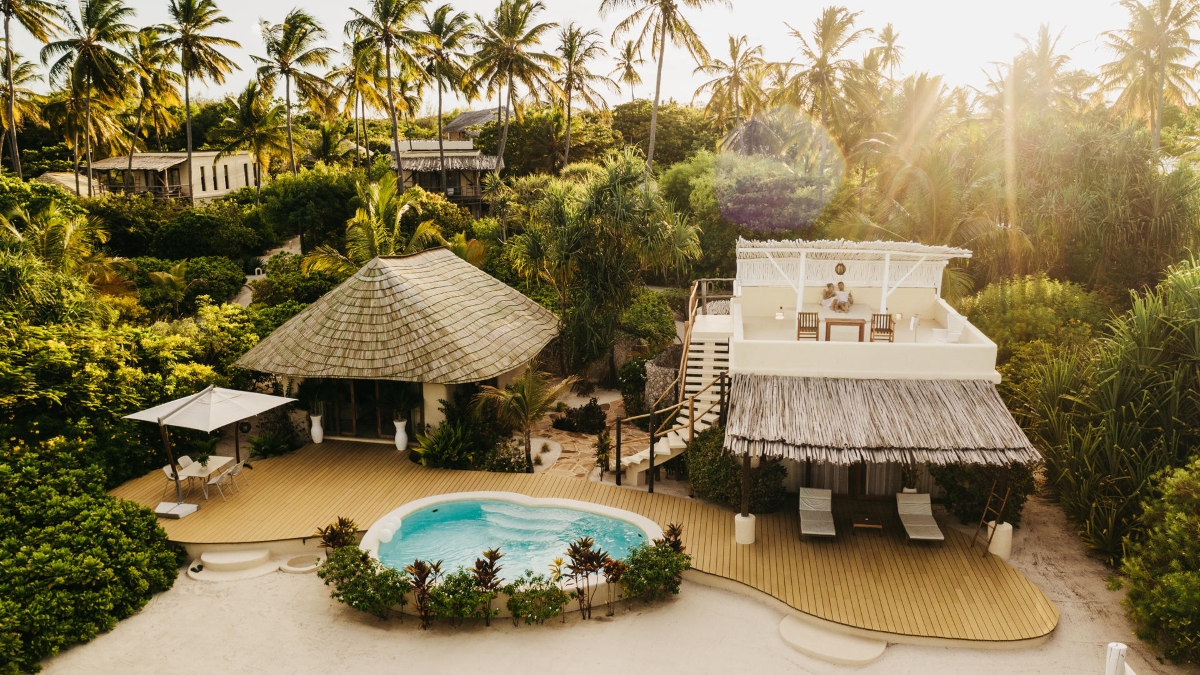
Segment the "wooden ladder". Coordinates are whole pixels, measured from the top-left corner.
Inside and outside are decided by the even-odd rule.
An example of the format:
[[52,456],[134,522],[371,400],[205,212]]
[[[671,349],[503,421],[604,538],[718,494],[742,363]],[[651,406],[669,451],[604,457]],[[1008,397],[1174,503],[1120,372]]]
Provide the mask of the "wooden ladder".
[[[997,528],[992,528],[985,538],[980,536],[988,520],[988,516],[992,514],[998,525],[1011,491],[1010,487],[1006,489],[1002,498],[997,495],[996,488],[998,481],[994,481],[983,513],[971,542],[972,546],[982,538],[985,542],[983,556],[986,557],[993,537]],[[994,501],[999,501],[999,509],[993,507]]]

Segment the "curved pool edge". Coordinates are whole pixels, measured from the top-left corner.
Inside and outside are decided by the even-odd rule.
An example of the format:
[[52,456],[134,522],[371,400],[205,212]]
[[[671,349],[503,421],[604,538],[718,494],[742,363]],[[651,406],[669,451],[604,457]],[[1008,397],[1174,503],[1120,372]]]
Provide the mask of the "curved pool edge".
[[553,507],[570,509],[604,516],[624,521],[642,530],[647,536],[647,542],[663,538],[663,530],[656,522],[644,516],[630,511],[584,501],[561,498],[538,498],[507,491],[473,491],[441,494],[410,501],[377,518],[360,540],[359,547],[378,560],[379,536],[383,522],[392,517],[400,518],[402,528],[404,518],[415,512],[434,505],[459,501],[488,500],[505,501],[528,507]]

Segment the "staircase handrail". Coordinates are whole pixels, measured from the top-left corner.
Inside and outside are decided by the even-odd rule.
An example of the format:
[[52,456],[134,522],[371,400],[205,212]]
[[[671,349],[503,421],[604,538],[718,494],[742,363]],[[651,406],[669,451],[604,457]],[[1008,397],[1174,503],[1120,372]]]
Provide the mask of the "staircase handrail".
[[[710,381],[698,390],[689,396],[684,400],[672,405],[635,416],[626,417],[619,420],[623,423],[650,417],[651,413],[658,415],[673,410],[678,410],[686,403],[695,401],[696,398],[707,391],[720,381],[725,376],[725,372],[716,376]],[[664,424],[671,419],[669,416],[664,419]],[[714,406],[721,401],[715,401],[710,409]],[[659,400],[656,404],[661,400],[661,395]]]
[[[696,317],[696,306],[701,300],[704,304],[705,310],[707,314],[708,290],[709,284],[713,282],[735,282],[733,278],[705,278],[694,280],[688,302],[685,332],[683,340],[683,347],[677,380],[681,383],[685,382],[686,370],[690,344]],[[724,294],[712,296],[717,299],[732,299],[733,295],[731,291],[728,295]],[[681,404],[684,396],[681,386],[679,397]]]

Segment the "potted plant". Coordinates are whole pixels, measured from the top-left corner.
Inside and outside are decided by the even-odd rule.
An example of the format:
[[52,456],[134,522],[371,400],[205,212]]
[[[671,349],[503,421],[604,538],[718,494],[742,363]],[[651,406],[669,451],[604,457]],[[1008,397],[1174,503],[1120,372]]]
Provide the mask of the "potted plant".
[[398,450],[404,451],[408,446],[407,421],[412,410],[420,405],[422,401],[420,394],[410,383],[400,382],[391,382],[380,388],[379,404],[383,407],[389,407],[393,409],[393,420],[396,432],[395,437],[395,443]]
[[323,442],[324,434],[322,425],[324,402],[332,398],[334,394],[332,383],[322,378],[312,378],[304,380],[299,386],[297,393],[297,406],[302,410],[306,411],[311,422],[310,434],[313,444],[319,444]]
[[920,477],[920,473],[915,463],[904,463],[902,466],[902,493],[917,493],[917,487]]

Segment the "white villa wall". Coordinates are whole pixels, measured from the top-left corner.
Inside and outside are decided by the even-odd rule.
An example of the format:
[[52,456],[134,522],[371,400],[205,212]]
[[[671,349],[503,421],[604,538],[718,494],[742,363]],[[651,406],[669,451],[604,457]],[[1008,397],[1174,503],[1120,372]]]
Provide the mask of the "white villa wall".
[[[798,341],[794,340],[746,340],[744,334],[741,302],[735,301],[732,306],[734,332],[730,344],[730,371],[735,372],[810,377],[829,377],[875,379],[981,379],[999,383],[1001,377],[995,368],[997,346],[968,323],[958,343],[921,342],[915,343]],[[944,326],[946,314],[953,310],[940,299],[930,307],[939,323]]]
[[[217,153],[213,152],[194,153],[192,161],[192,184],[193,194],[196,200],[206,200],[218,198],[245,187],[253,187],[255,183],[255,162],[252,156],[245,152],[228,155],[216,160]],[[180,183],[187,183],[186,160],[180,167]],[[226,170],[228,174],[228,184],[226,180]]]
[[[792,288],[776,286],[742,286],[740,300],[745,316],[773,316],[782,305],[785,313],[795,312],[796,308],[796,294]],[[936,290],[931,288],[898,288],[890,294],[887,302],[889,314],[899,312],[908,317],[916,313],[926,314],[932,311],[931,305],[938,301]],[[852,294],[856,304],[869,306],[874,312],[879,310],[881,287],[853,286],[847,288]],[[820,304],[823,287],[810,287],[804,288],[803,303],[807,305]]]

